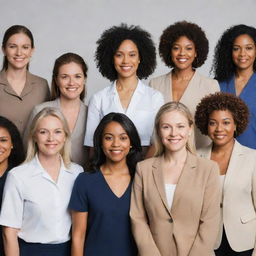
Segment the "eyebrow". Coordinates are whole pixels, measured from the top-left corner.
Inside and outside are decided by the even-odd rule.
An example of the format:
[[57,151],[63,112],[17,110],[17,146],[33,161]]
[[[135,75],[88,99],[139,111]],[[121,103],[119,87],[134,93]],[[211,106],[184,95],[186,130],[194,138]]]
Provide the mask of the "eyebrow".
[[[114,134],[110,133],[105,133],[102,135],[110,135],[114,136]],[[127,135],[128,137],[127,133],[122,133],[120,134],[118,135]]]

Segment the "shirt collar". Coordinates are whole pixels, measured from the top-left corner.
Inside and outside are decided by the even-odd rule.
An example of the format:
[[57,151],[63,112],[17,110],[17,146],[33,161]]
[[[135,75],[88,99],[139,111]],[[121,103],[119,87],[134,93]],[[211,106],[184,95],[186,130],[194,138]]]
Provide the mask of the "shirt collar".
[[[38,159],[38,154],[36,154],[34,158],[33,158],[31,162],[32,162],[32,164],[36,167],[33,169],[33,173],[32,176],[36,176],[36,175],[45,173],[46,171],[41,164],[39,158]],[[64,171],[70,173],[72,173],[72,171],[66,167],[61,156],[62,155],[59,155],[61,162],[60,172]]]
[[[113,94],[117,95],[118,93],[116,88],[116,84],[117,80],[115,80],[111,85],[109,89],[109,91],[112,95]],[[135,91],[136,92],[144,93],[142,92],[144,92],[143,88],[143,84],[140,79],[138,79],[138,83],[136,88]]]

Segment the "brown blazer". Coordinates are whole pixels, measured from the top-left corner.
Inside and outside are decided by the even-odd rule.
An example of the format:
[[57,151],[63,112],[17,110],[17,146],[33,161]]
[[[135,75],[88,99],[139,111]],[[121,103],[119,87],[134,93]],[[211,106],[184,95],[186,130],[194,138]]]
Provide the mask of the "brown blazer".
[[163,156],[161,157],[151,158],[138,163],[133,185],[131,200],[131,206],[130,213],[133,232],[140,256],[209,256],[213,254],[213,248],[217,237],[220,214],[220,196],[219,169],[215,162],[194,156],[189,152],[187,158],[176,188],[171,209],[168,208],[165,192],[161,166],[164,160]]
[[[180,100],[180,102],[186,105],[191,112],[194,117],[196,109],[197,104],[200,102],[203,97],[207,95],[215,92],[220,90],[218,83],[216,80],[206,77],[202,75],[196,70],[185,91]],[[155,89],[160,91],[164,96],[165,103],[173,100],[172,93],[172,81],[171,77],[172,71],[166,74],[152,79],[149,83],[150,86]],[[199,148],[209,145],[211,141],[208,136],[202,135],[200,131],[195,127],[195,133],[196,147]]]
[[[235,141],[224,183],[222,196],[223,200],[222,206],[220,229],[219,235],[214,248],[219,248],[221,242],[222,236],[223,225],[225,226],[225,230],[229,244],[234,251],[245,251],[254,248],[253,255],[256,255],[256,251],[255,247],[256,241],[256,185],[256,150],[243,146],[237,141]],[[211,144],[210,146],[198,150],[198,155],[210,159],[212,146]]]
[[40,77],[34,75],[27,71],[27,76],[25,85],[23,91],[19,97],[8,82],[6,76],[6,72],[1,70],[0,75],[0,115],[5,117],[12,121],[17,127],[22,135],[25,129],[30,113],[35,105],[39,104],[49,99],[50,94],[48,84],[46,80]]

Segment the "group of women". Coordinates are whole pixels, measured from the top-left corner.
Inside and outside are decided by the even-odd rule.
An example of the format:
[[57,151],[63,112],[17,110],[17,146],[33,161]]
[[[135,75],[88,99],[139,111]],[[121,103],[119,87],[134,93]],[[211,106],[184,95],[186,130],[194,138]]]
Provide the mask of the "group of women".
[[8,256],[24,256],[33,255],[42,256],[139,255],[144,256],[255,255],[256,225],[256,101],[254,90],[256,86],[256,28],[244,25],[234,26],[225,31],[216,46],[213,67],[216,80],[202,76],[196,69],[205,63],[209,47],[205,33],[197,24],[181,21],[167,27],[160,37],[159,54],[166,65],[173,69],[165,75],[152,79],[147,87],[141,80],[152,74],[156,66],[156,57],[154,44],[149,33],[138,26],[128,26],[124,24],[105,30],[97,42],[95,58],[98,69],[103,76],[110,80],[111,84],[91,97],[87,108],[83,101],[86,94],[87,65],[81,56],[74,53],[64,53],[54,63],[50,93],[46,80],[29,73],[29,62],[34,50],[34,42],[32,34],[26,27],[18,25],[12,26],[5,32],[2,45],[4,61],[0,77],[0,222],[3,239],[0,239],[0,254]]

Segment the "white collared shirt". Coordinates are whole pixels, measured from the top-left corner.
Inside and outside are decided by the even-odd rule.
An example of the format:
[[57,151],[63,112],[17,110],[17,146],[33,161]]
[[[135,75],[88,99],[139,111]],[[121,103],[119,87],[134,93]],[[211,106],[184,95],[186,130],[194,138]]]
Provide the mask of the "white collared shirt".
[[49,174],[43,168],[37,156],[33,160],[10,170],[7,178],[4,190],[2,207],[0,217],[0,224],[4,226],[20,229],[17,236],[27,242],[38,243],[47,243],[56,244],[68,241],[70,238],[71,217],[68,211],[68,206],[74,181],[79,173],[83,171],[82,167],[72,162],[69,168],[65,168],[63,161],[62,162],[57,182],[53,181]]
[[87,146],[93,147],[93,136],[94,132],[100,121],[105,115],[111,112],[115,112],[122,113],[128,116],[133,122],[137,129],[140,136],[142,146],[146,146],[150,145],[150,139],[152,135],[153,131],[154,119],[156,114],[159,109],[164,103],[163,95],[158,91],[144,84],[139,80],[137,87],[134,92],[129,105],[125,111],[122,107],[118,93],[116,89],[116,82],[107,87],[93,95],[90,100],[88,107],[88,111],[86,131],[84,143]]

